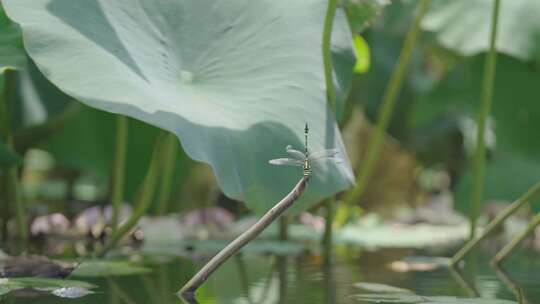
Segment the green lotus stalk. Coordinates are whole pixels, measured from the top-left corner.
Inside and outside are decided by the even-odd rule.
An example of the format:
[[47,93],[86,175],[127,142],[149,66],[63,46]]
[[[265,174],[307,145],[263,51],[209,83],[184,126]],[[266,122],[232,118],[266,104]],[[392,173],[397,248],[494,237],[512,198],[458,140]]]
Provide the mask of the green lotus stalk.
[[172,186],[176,159],[178,146],[178,141],[177,137],[173,133],[169,133],[166,138],[165,146],[162,152],[162,166],[163,174],[160,189],[158,195],[158,199],[157,214],[162,215],[167,212],[169,203],[171,198]]
[[113,209],[111,221],[111,226],[114,232],[117,228],[123,200],[125,176],[125,171],[126,155],[128,136],[128,118],[122,115],[118,115],[116,125],[116,146],[115,154],[111,200]]
[[115,247],[117,243],[135,227],[141,217],[146,214],[152,202],[157,182],[160,162],[161,150],[164,144],[165,131],[161,131],[163,132],[158,136],[150,162],[148,170],[142,185],[137,194],[136,207],[133,213],[126,223],[121,226],[115,231],[113,233],[107,241],[102,249],[97,251],[96,256],[100,257],[104,256],[108,251]]
[[357,185],[347,195],[344,200],[346,205],[351,205],[357,202],[361,197],[371,177],[379,158],[381,148],[384,138],[385,133],[394,109],[399,91],[405,78],[405,74],[413,53],[420,30],[421,21],[426,13],[430,4],[431,0],[422,0],[420,4],[419,10],[415,17],[412,25],[408,32],[395,69],[392,75],[383,97],[378,115],[376,129],[370,140],[365,159],[360,163],[362,167],[357,178]]
[[[2,94],[0,97],[0,129],[2,137],[3,137],[8,148],[14,151],[14,143],[11,122],[11,116],[17,80],[17,71],[8,69],[4,71],[4,89]],[[28,226],[26,210],[22,196],[19,181],[18,166],[11,166],[6,173],[6,182],[7,202],[10,204],[15,204],[17,219],[18,234],[21,239],[26,240],[28,237]]]
[[484,239],[488,236],[494,231],[511,215],[524,205],[528,203],[537,196],[540,192],[540,181],[532,187],[521,197],[514,202],[506,208],[498,215],[488,224],[480,235],[468,241],[453,257],[451,261],[451,265],[456,265],[460,261],[473,249]]
[[470,239],[474,238],[484,189],[485,167],[486,150],[485,145],[485,135],[486,121],[491,109],[494,82],[495,78],[496,58],[496,40],[498,23],[500,0],[494,0],[490,41],[490,48],[485,60],[484,75],[481,98],[481,104],[477,119],[478,127],[476,137],[476,147],[473,160],[473,184],[471,198],[471,202],[472,206],[470,214]]
[[[322,45],[322,49],[325,79],[326,87],[327,99],[334,117],[336,113],[336,95],[333,80],[333,67],[331,55],[331,37],[333,25],[337,7],[337,0],[328,0],[328,4],[324,23]],[[325,202],[326,216],[325,232],[322,241],[324,246],[327,248],[332,245],[332,227],[334,219],[333,216],[334,212],[333,211],[335,201],[332,197]]]

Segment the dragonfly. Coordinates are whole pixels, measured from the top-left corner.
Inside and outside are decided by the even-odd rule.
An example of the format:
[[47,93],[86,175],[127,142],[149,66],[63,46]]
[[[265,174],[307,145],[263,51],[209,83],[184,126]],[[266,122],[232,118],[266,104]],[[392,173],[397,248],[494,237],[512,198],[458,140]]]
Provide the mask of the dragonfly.
[[292,148],[292,145],[286,145],[285,151],[292,157],[288,158],[280,158],[269,160],[269,163],[273,165],[279,165],[294,166],[303,167],[303,173],[307,178],[311,173],[311,165],[323,161],[333,161],[336,163],[341,163],[342,161],[339,155],[339,151],[336,149],[326,149],[315,152],[310,154],[308,150],[308,136],[309,130],[307,122],[304,129],[305,135],[305,141],[304,152],[297,150]]

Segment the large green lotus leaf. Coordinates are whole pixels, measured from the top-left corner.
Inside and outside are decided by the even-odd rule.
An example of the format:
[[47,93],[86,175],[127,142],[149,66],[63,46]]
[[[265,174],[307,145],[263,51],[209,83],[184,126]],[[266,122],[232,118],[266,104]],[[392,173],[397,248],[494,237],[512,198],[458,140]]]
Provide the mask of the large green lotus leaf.
[[[354,179],[336,123],[326,104],[321,48],[322,27],[326,8],[326,0],[301,0],[292,2],[270,1],[224,1],[202,0],[198,1],[162,0],[158,1],[42,0],[3,0],[7,14],[22,27],[26,49],[45,76],[66,93],[89,105],[106,111],[128,115],[173,132],[179,137],[186,152],[193,158],[211,165],[224,192],[230,197],[244,201],[256,211],[265,211],[290,190],[302,172],[297,168],[275,167],[267,163],[270,158],[284,157],[284,147],[289,144],[302,148],[304,123],[310,122],[310,149],[335,148],[340,150],[346,160],[340,164],[326,163],[314,170],[311,185],[297,208],[307,205],[349,187]],[[334,28],[332,49],[339,96],[343,97],[349,82],[354,62],[349,29],[343,11],[338,11]]]
[[23,67],[25,62],[25,54],[21,37],[21,33],[19,27],[8,19],[3,9],[1,1],[0,2],[0,76],[4,71],[4,70],[9,68],[14,69],[18,69]]
[[[423,29],[435,32],[438,40],[446,47],[467,56],[478,54],[489,50],[489,39],[491,27],[493,0],[434,0],[430,10],[423,20],[422,25]],[[496,45],[498,51],[524,60],[536,60],[540,59],[540,9],[540,1],[534,0],[502,0],[500,6],[498,30]]]

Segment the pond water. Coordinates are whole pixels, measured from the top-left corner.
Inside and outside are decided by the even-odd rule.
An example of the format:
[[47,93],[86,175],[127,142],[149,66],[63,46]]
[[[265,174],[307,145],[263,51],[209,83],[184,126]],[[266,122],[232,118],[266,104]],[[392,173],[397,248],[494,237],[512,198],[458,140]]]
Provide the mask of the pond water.
[[[474,297],[475,293],[486,299],[505,299],[517,302],[515,286],[522,288],[528,304],[540,303],[540,263],[537,253],[521,251],[506,262],[506,276],[489,266],[489,256],[485,253],[478,253],[469,260],[461,276],[444,267],[433,270],[424,267],[422,271],[407,271],[389,267],[390,263],[408,257],[434,255],[426,251],[398,250],[365,251],[353,247],[339,246],[334,249],[334,260],[328,264],[320,254],[306,253],[290,256],[279,256],[268,254],[243,254],[232,259],[216,272],[198,292],[198,303],[292,303],[296,304],[329,303],[454,303],[435,301],[415,302],[409,298],[389,297],[372,298],[354,284],[361,282],[380,283],[411,290],[417,295],[434,296]],[[145,262],[152,270],[149,274],[95,279],[83,279],[98,286],[96,293],[77,299],[64,299],[53,296],[33,297],[26,293],[10,294],[0,299],[1,303],[70,303],[74,304],[95,303],[184,303],[174,295],[178,288],[202,266],[206,257],[193,255],[189,258],[167,257],[144,258]],[[492,303],[487,300],[473,303]],[[458,299],[457,303],[468,303]]]

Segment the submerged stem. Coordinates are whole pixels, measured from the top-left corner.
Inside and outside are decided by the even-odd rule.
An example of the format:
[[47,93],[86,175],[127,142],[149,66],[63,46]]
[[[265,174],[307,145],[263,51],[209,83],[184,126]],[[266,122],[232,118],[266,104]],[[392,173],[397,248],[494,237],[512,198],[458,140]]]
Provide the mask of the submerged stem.
[[396,103],[397,97],[405,77],[405,73],[410,62],[420,29],[420,23],[427,11],[431,0],[422,0],[420,4],[420,9],[415,17],[412,25],[408,32],[395,69],[392,75],[383,97],[378,115],[376,129],[370,140],[367,150],[367,154],[364,161],[360,162],[363,166],[359,173],[357,185],[348,194],[345,198],[345,205],[351,205],[359,200],[363,193],[379,159],[380,149],[383,142],[385,132],[389,123]]
[[[4,71],[4,89],[0,98],[0,131],[7,147],[13,151],[15,151],[11,117],[13,111],[12,110],[17,82],[17,72],[14,70],[9,70]],[[18,166],[12,166],[6,170],[6,184],[7,204],[15,204],[17,220],[18,234],[21,239],[26,240],[28,237],[28,227],[26,209],[20,189],[19,180]]]
[[530,201],[536,196],[540,193],[540,181],[532,187],[521,197],[506,208],[486,226],[483,232],[478,236],[468,241],[453,257],[451,261],[451,265],[455,265],[467,255],[473,248],[477,246],[479,242],[485,238],[504,222],[507,218],[521,207]]
[[158,195],[157,215],[162,215],[167,212],[170,199],[171,199],[172,185],[174,175],[174,171],[178,146],[178,141],[175,135],[171,133],[168,133],[165,140],[165,145],[162,151],[162,169],[163,175],[161,181],[160,189]]
[[216,270],[226,261],[235,254],[248,243],[253,240],[285,211],[301,196],[305,189],[310,175],[304,175],[290,193],[286,196],[265,214],[252,226],[246,231],[239,236],[212,258],[195,276],[183,286],[179,292],[180,296],[189,298],[193,296],[195,292],[208,278],[212,273]]
[[471,197],[471,201],[472,207],[470,217],[471,227],[470,234],[470,238],[474,237],[484,188],[485,166],[485,155],[486,151],[485,144],[485,133],[486,121],[491,109],[495,73],[496,63],[496,44],[497,28],[499,12],[500,0],[494,0],[494,5],[492,15],[492,21],[490,41],[490,48],[485,60],[483,86],[482,87],[481,104],[478,116],[478,127],[476,137],[476,147],[473,160],[473,185]]
[[137,194],[136,207],[133,213],[126,223],[121,226],[115,231],[113,233],[107,241],[103,248],[95,254],[100,257],[105,255],[110,250],[115,247],[119,240],[120,240],[134,228],[140,218],[146,213],[150,206],[153,198],[157,181],[160,156],[160,149],[162,149],[164,138],[164,130],[158,137],[153,151],[148,170],[142,185]]
[[113,176],[112,191],[112,195],[111,200],[113,209],[111,221],[111,225],[113,232],[117,229],[123,198],[125,175],[125,169],[128,134],[128,117],[121,115],[117,116],[116,129],[116,145]]

